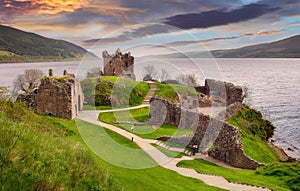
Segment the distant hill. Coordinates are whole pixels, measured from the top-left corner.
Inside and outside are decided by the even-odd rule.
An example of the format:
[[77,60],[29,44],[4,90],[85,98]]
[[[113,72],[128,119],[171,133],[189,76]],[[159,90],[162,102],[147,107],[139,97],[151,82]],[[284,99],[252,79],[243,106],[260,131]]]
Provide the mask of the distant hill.
[[266,43],[254,45],[236,49],[211,51],[214,56],[214,57],[227,58],[231,57],[234,58],[277,58],[281,57],[282,58],[300,58],[300,35],[298,35],[289,38],[270,43]]
[[[212,55],[217,58],[300,58],[300,35],[299,35],[281,40],[275,42],[259,44],[255,45],[248,46],[236,49],[220,50],[211,51],[211,55],[207,52],[192,52],[178,53],[159,55],[155,55],[156,57],[171,58],[206,58]],[[154,57],[152,56],[146,56],[149,57]]]
[[[88,51],[81,47],[66,41],[47,38],[36,34],[22,31],[11,27],[0,25],[0,62],[26,62],[49,61],[57,61],[78,60],[82,58]],[[94,54],[90,53],[88,54],[92,57],[96,57]]]

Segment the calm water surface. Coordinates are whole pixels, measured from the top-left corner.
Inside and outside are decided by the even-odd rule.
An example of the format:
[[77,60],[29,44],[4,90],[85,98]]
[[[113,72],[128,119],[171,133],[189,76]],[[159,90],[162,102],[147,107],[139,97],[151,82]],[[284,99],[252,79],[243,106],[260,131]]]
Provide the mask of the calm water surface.
[[[225,81],[229,81],[242,86],[247,86],[249,90],[249,95],[246,102],[255,108],[263,112],[264,116],[272,122],[277,127],[273,138],[276,144],[283,148],[289,155],[296,158],[300,158],[300,109],[299,105],[300,101],[300,59],[218,59],[213,61],[217,63],[219,67],[221,75]],[[34,68],[39,68],[47,75],[49,67],[54,69],[54,75],[61,75],[66,68],[71,73],[76,73],[78,66],[82,69],[80,62],[53,62],[51,63],[28,63],[6,64],[0,64],[0,86],[12,86],[12,82],[18,74],[23,73],[25,69]],[[169,61],[184,70],[193,72],[186,62],[179,59],[174,59]],[[137,67],[137,79],[141,78],[142,74]],[[208,62],[203,62],[203,68],[207,67],[207,63],[212,62],[212,59]],[[194,60],[200,63],[200,60]]]

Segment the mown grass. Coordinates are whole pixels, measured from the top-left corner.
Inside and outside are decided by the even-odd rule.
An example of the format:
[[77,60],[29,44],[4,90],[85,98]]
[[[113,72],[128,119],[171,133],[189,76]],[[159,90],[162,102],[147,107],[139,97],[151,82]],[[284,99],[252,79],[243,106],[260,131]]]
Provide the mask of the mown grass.
[[241,183],[245,184],[258,186],[265,187],[269,188],[275,191],[294,190],[299,190],[300,186],[300,164],[292,163],[294,164],[288,164],[278,163],[270,164],[264,167],[262,167],[255,171],[249,170],[237,170],[225,168],[216,165],[210,162],[206,161],[202,159],[196,159],[192,161],[182,161],[176,165],[182,167],[195,169],[199,173],[209,174],[222,176],[231,182]]
[[[140,191],[157,191],[174,190],[178,191],[193,190],[195,191],[200,190],[216,191],[222,189],[209,186],[203,183],[202,181],[195,179],[182,176],[173,171],[157,166],[149,168],[141,169],[133,169],[117,166],[112,164],[108,161],[101,158],[96,159],[107,168],[119,187],[121,187],[123,191],[129,191],[133,190]],[[112,134],[109,135],[116,136],[114,140],[119,143],[123,146],[128,147],[128,144],[133,144],[133,147],[135,147],[133,143],[129,140],[123,140],[127,138],[114,135],[116,133],[108,131]],[[88,126],[92,127],[96,129],[100,127],[80,121],[85,125],[81,128],[85,128]],[[103,136],[105,133],[104,131],[96,133],[99,135],[99,141],[101,141]],[[115,150],[111,150],[106,152],[107,155],[114,154]],[[136,158],[131,161],[134,163],[139,163],[140,158]],[[119,155],[115,156],[123,159],[127,157]],[[82,140],[80,140],[81,144],[85,145]],[[96,156],[94,152],[92,154]],[[75,138],[78,139],[78,136]],[[78,133],[76,130],[76,134]]]
[[101,80],[106,81],[114,82],[119,81],[120,77],[118,76],[101,76]]
[[0,137],[1,137],[0,180],[1,190],[93,190],[116,190],[118,189],[104,167],[97,161],[95,161],[91,154],[83,147],[71,138],[68,138],[78,136],[75,128],[69,128],[75,122],[66,120],[53,120],[49,117],[38,116],[26,108],[16,103],[0,101],[0,120],[1,128]]
[[167,156],[173,158],[181,158],[183,156],[187,156],[185,153],[181,152],[172,151],[162,147],[153,143],[152,144],[150,144],[159,150]]
[[181,95],[198,95],[193,87],[177,84],[169,84],[157,83],[156,88],[155,95],[160,96],[174,103],[179,102],[178,94]]
[[[99,116],[99,120],[106,123],[111,124],[128,131],[131,132],[132,125],[130,124],[123,124],[115,123],[116,121],[123,122],[134,122],[132,121],[142,122],[148,119],[149,117],[149,107],[144,107],[146,108],[133,109],[129,111],[121,111],[113,112],[101,113]],[[163,125],[159,127],[146,125],[147,126],[135,126],[134,129],[133,133],[141,137],[141,138],[150,139],[155,139],[162,136],[180,136],[193,133],[191,129],[178,129],[177,127],[170,125]]]
[[270,147],[267,143],[265,139],[273,135],[272,131],[273,127],[269,122],[263,119],[261,114],[257,111],[248,107],[249,106],[244,106],[243,109],[239,110],[238,113],[229,120],[228,123],[233,125],[239,128],[241,132],[241,139],[246,155],[259,162],[264,163],[270,163],[279,161],[279,157],[274,148]]

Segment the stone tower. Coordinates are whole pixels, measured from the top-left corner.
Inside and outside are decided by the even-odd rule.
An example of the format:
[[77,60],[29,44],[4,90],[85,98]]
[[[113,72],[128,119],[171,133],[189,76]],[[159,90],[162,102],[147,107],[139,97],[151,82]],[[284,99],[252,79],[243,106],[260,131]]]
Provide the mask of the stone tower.
[[136,78],[134,72],[134,57],[130,55],[132,54],[130,52],[123,54],[122,53],[120,50],[121,49],[117,49],[115,53],[115,54],[110,55],[106,50],[102,52],[103,61],[103,65],[104,71],[103,75],[106,76],[126,76],[132,79],[132,80],[136,80]]

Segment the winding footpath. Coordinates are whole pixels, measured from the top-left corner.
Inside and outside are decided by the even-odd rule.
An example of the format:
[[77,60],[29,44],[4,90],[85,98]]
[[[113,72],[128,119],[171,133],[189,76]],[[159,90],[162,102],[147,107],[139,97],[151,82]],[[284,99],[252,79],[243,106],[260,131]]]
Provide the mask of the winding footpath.
[[[98,117],[100,113],[127,110],[135,108],[139,108],[149,106],[146,101],[144,104],[136,107],[126,108],[113,110],[97,111],[95,110],[81,111],[78,117],[78,119],[100,126],[106,128],[115,132],[129,139],[133,139],[136,144],[145,152],[150,156],[161,166],[165,168],[176,172],[179,174],[184,176],[198,179],[202,181],[206,184],[212,186],[228,190],[235,191],[266,191],[270,189],[258,187],[228,182],[224,177],[211,175],[201,174],[197,173],[194,169],[192,169],[177,167],[177,165],[180,161],[187,160],[193,160],[196,158],[202,158],[206,156],[197,155],[192,157],[188,156],[184,156],[181,158],[169,158],[155,147],[150,144],[158,142],[156,140],[152,140],[144,139],[134,134],[119,128],[115,126],[98,121]],[[147,97],[148,101],[153,95],[154,91],[152,91],[152,95]],[[148,94],[148,96],[151,90],[154,90],[152,85]]]

